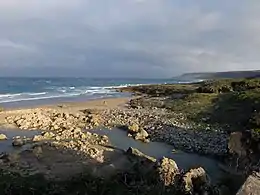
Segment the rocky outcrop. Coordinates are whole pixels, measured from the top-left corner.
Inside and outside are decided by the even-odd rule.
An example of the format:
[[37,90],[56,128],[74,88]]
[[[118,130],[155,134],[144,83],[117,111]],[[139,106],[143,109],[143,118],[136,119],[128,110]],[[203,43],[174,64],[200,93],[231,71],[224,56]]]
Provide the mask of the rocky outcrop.
[[243,185],[237,193],[236,195],[255,195],[260,194],[260,173],[256,173],[256,172],[254,173],[247,178],[247,179]]
[[229,142],[228,144],[228,148],[230,153],[234,153],[240,156],[246,156],[246,150],[243,146],[242,140],[243,136],[242,132],[234,132],[230,134]]
[[242,132],[235,132],[231,133],[228,146],[229,150],[229,152],[231,155],[231,161],[238,170],[241,170],[248,174],[252,172],[253,171],[259,171],[260,169],[260,142],[259,138],[255,137],[253,133],[253,131],[246,131]]
[[165,157],[158,161],[155,159],[144,154],[138,150],[134,148],[129,148],[125,154],[130,155],[132,161],[139,169],[135,169],[136,173],[147,176],[143,179],[146,179],[156,185],[172,190],[181,194],[196,194],[200,195],[211,194],[218,194],[217,190],[211,185],[209,177],[206,172],[202,167],[194,169],[192,169],[185,173],[179,169],[176,163],[173,159],[165,158]]
[[189,194],[200,194],[202,195],[206,193],[209,193],[211,189],[210,188],[210,181],[208,176],[205,171],[201,166],[200,168],[194,169],[192,169],[185,174],[183,178],[183,183],[185,192]]
[[176,178],[179,176],[180,172],[176,163],[174,160],[167,158],[164,157],[158,162],[156,168],[156,172],[158,176],[158,180],[165,186],[173,186],[175,183],[179,178]]
[[50,110],[43,109],[45,110],[38,109],[40,110],[37,110],[18,115],[10,116],[9,115],[6,119],[7,123],[11,124],[15,124],[18,127],[22,129],[32,129],[51,130],[55,131],[58,130],[72,128],[85,128],[89,129],[94,127],[99,126],[99,124],[100,118],[96,115],[90,114],[86,115],[78,113],[74,114],[70,113],[62,112],[56,110],[48,109]]

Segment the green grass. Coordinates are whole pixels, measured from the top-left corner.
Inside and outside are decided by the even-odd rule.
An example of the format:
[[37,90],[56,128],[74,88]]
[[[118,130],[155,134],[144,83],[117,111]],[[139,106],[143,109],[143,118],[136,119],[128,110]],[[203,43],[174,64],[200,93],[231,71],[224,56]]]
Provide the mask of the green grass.
[[192,93],[196,90],[197,86],[197,84],[191,84],[193,85],[187,84],[167,84],[163,85],[149,85],[133,86],[122,88],[121,91],[132,92],[138,93],[145,94],[155,97],[164,96],[168,96],[176,94],[187,94]]
[[[197,123],[200,122],[205,122],[208,124],[220,126],[229,131],[242,131],[246,129],[260,129],[260,79],[226,79],[220,80],[208,81],[201,83],[182,85],[177,84],[165,85],[152,85],[131,87],[131,90],[146,94],[153,96],[168,97],[162,102],[156,103],[156,100],[151,100],[149,104],[141,99],[140,99],[139,103],[145,106],[160,105],[175,113],[182,113],[188,121]],[[177,98],[173,95],[180,94],[183,96]]]
[[213,104],[215,99],[217,98],[217,95],[215,94],[206,94],[198,93],[194,93],[188,95],[183,98],[170,100],[167,100],[165,104],[165,108],[175,112],[184,114],[187,118],[188,119],[193,120],[197,120],[199,115],[202,113],[206,113],[211,111],[209,110]]

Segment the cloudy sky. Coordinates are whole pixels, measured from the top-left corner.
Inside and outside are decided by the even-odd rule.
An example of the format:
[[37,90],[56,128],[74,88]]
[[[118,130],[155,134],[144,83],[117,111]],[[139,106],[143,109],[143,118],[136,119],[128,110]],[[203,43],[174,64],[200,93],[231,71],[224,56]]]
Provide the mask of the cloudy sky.
[[71,76],[106,77],[170,77],[184,72],[237,70],[252,69],[260,69],[260,0],[220,0],[216,1],[206,0],[79,0],[0,0],[0,76]]

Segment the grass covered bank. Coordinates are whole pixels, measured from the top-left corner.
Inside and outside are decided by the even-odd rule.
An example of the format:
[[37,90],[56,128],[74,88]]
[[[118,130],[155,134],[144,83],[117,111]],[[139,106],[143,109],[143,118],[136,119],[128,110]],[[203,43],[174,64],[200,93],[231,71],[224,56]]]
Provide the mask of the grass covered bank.
[[129,87],[121,90],[141,94],[146,94],[149,98],[141,98],[131,101],[131,106],[136,107],[136,106],[147,107],[160,107],[168,109],[175,113],[181,113],[187,121],[205,124],[209,124],[219,126],[228,131],[243,131],[247,129],[254,129],[257,134],[259,132],[260,124],[260,79],[226,79],[222,80],[205,81],[201,83],[187,84],[150,85]]

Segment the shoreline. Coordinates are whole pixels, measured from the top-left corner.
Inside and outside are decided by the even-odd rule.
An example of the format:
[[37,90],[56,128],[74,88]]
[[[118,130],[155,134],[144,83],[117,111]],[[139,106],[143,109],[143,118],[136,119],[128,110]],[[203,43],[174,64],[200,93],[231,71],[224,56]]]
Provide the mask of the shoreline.
[[[210,159],[214,159],[216,163],[219,162],[217,156],[220,157],[227,153],[227,142],[228,136],[220,131],[204,131],[192,129],[193,126],[188,126],[184,123],[179,121],[177,115],[169,118],[169,114],[173,114],[169,110],[159,107],[134,107],[130,104],[139,98],[144,96],[130,96],[132,97],[109,98],[83,101],[67,102],[34,106],[23,108],[14,108],[3,110],[0,114],[0,119],[1,127],[7,129],[18,128],[24,130],[39,130],[43,133],[29,137],[13,137],[13,143],[19,147],[29,144],[33,146],[30,151],[34,153],[37,147],[36,155],[39,155],[37,150],[45,150],[49,151],[40,158],[50,157],[54,162],[53,164],[62,167],[70,156],[63,156],[63,151],[63,150],[89,157],[94,161],[101,164],[108,161],[113,161],[115,155],[121,156],[109,142],[109,136],[99,135],[90,131],[96,128],[119,128],[125,132],[125,136],[144,144],[151,141],[164,143],[172,146],[175,150],[193,154]],[[61,164],[55,162],[58,154],[56,152],[61,153],[59,157],[64,159]],[[39,166],[38,163],[45,163],[43,162],[33,162],[33,166]],[[54,157],[50,150],[54,148],[56,149]],[[23,159],[26,163],[35,157],[31,157],[28,159]],[[53,168],[53,174],[61,175]],[[27,150],[25,156],[21,152],[21,158],[26,158]],[[77,166],[82,167],[82,159]],[[107,157],[105,153],[111,153]],[[72,166],[75,166],[73,159]],[[40,166],[46,166],[45,164],[41,164]],[[61,172],[69,168],[64,168]],[[126,160],[124,156],[122,161]],[[83,170],[80,168],[79,173]],[[83,130],[89,130],[88,132]]]
[[[94,99],[79,101],[65,101],[53,103],[49,103],[36,105],[28,106],[6,107],[2,107],[2,112],[11,111],[25,110],[34,109],[55,108],[57,109],[62,107],[66,108],[71,107],[76,107],[78,108],[82,106],[84,107],[99,108],[97,107],[101,108],[99,109],[104,108],[102,109],[109,108],[107,109],[119,106],[122,104],[126,103],[135,97],[112,97],[110,98],[106,98]],[[107,104],[105,106],[104,104],[104,100]]]
[[[191,127],[179,126],[177,118],[172,127],[172,122],[167,119],[168,112],[163,109],[154,110],[148,109],[135,109],[127,107],[130,102],[143,96],[133,96],[131,97],[107,98],[101,99],[82,101],[56,103],[52,104],[40,105],[18,108],[10,108],[0,112],[0,127],[12,129],[14,126],[10,125],[5,119],[9,117],[13,117],[14,123],[17,120],[15,116],[26,118],[29,114],[29,121],[31,117],[36,117],[35,121],[38,116],[33,116],[33,113],[49,112],[68,113],[78,114],[85,110],[96,110],[102,119],[103,120],[100,125],[104,128],[111,128],[119,126],[129,126],[138,124],[144,120],[146,124],[143,128],[148,132],[151,139],[151,141],[167,143],[174,146],[178,150],[190,153],[194,153],[219,159],[226,154],[226,148],[216,150],[215,145],[210,143],[209,147],[214,147],[209,151],[207,151],[207,146],[204,148],[196,149],[197,146],[206,139],[208,138],[208,134],[212,134],[209,138],[214,140],[215,139],[221,141],[224,135],[221,135],[221,132],[209,132],[206,134],[198,130],[188,129]],[[31,127],[29,126],[21,129],[27,129]],[[113,124],[116,120],[118,124]],[[119,117],[123,115],[123,119]],[[125,119],[126,115],[129,119]],[[197,144],[197,139],[199,140]]]

